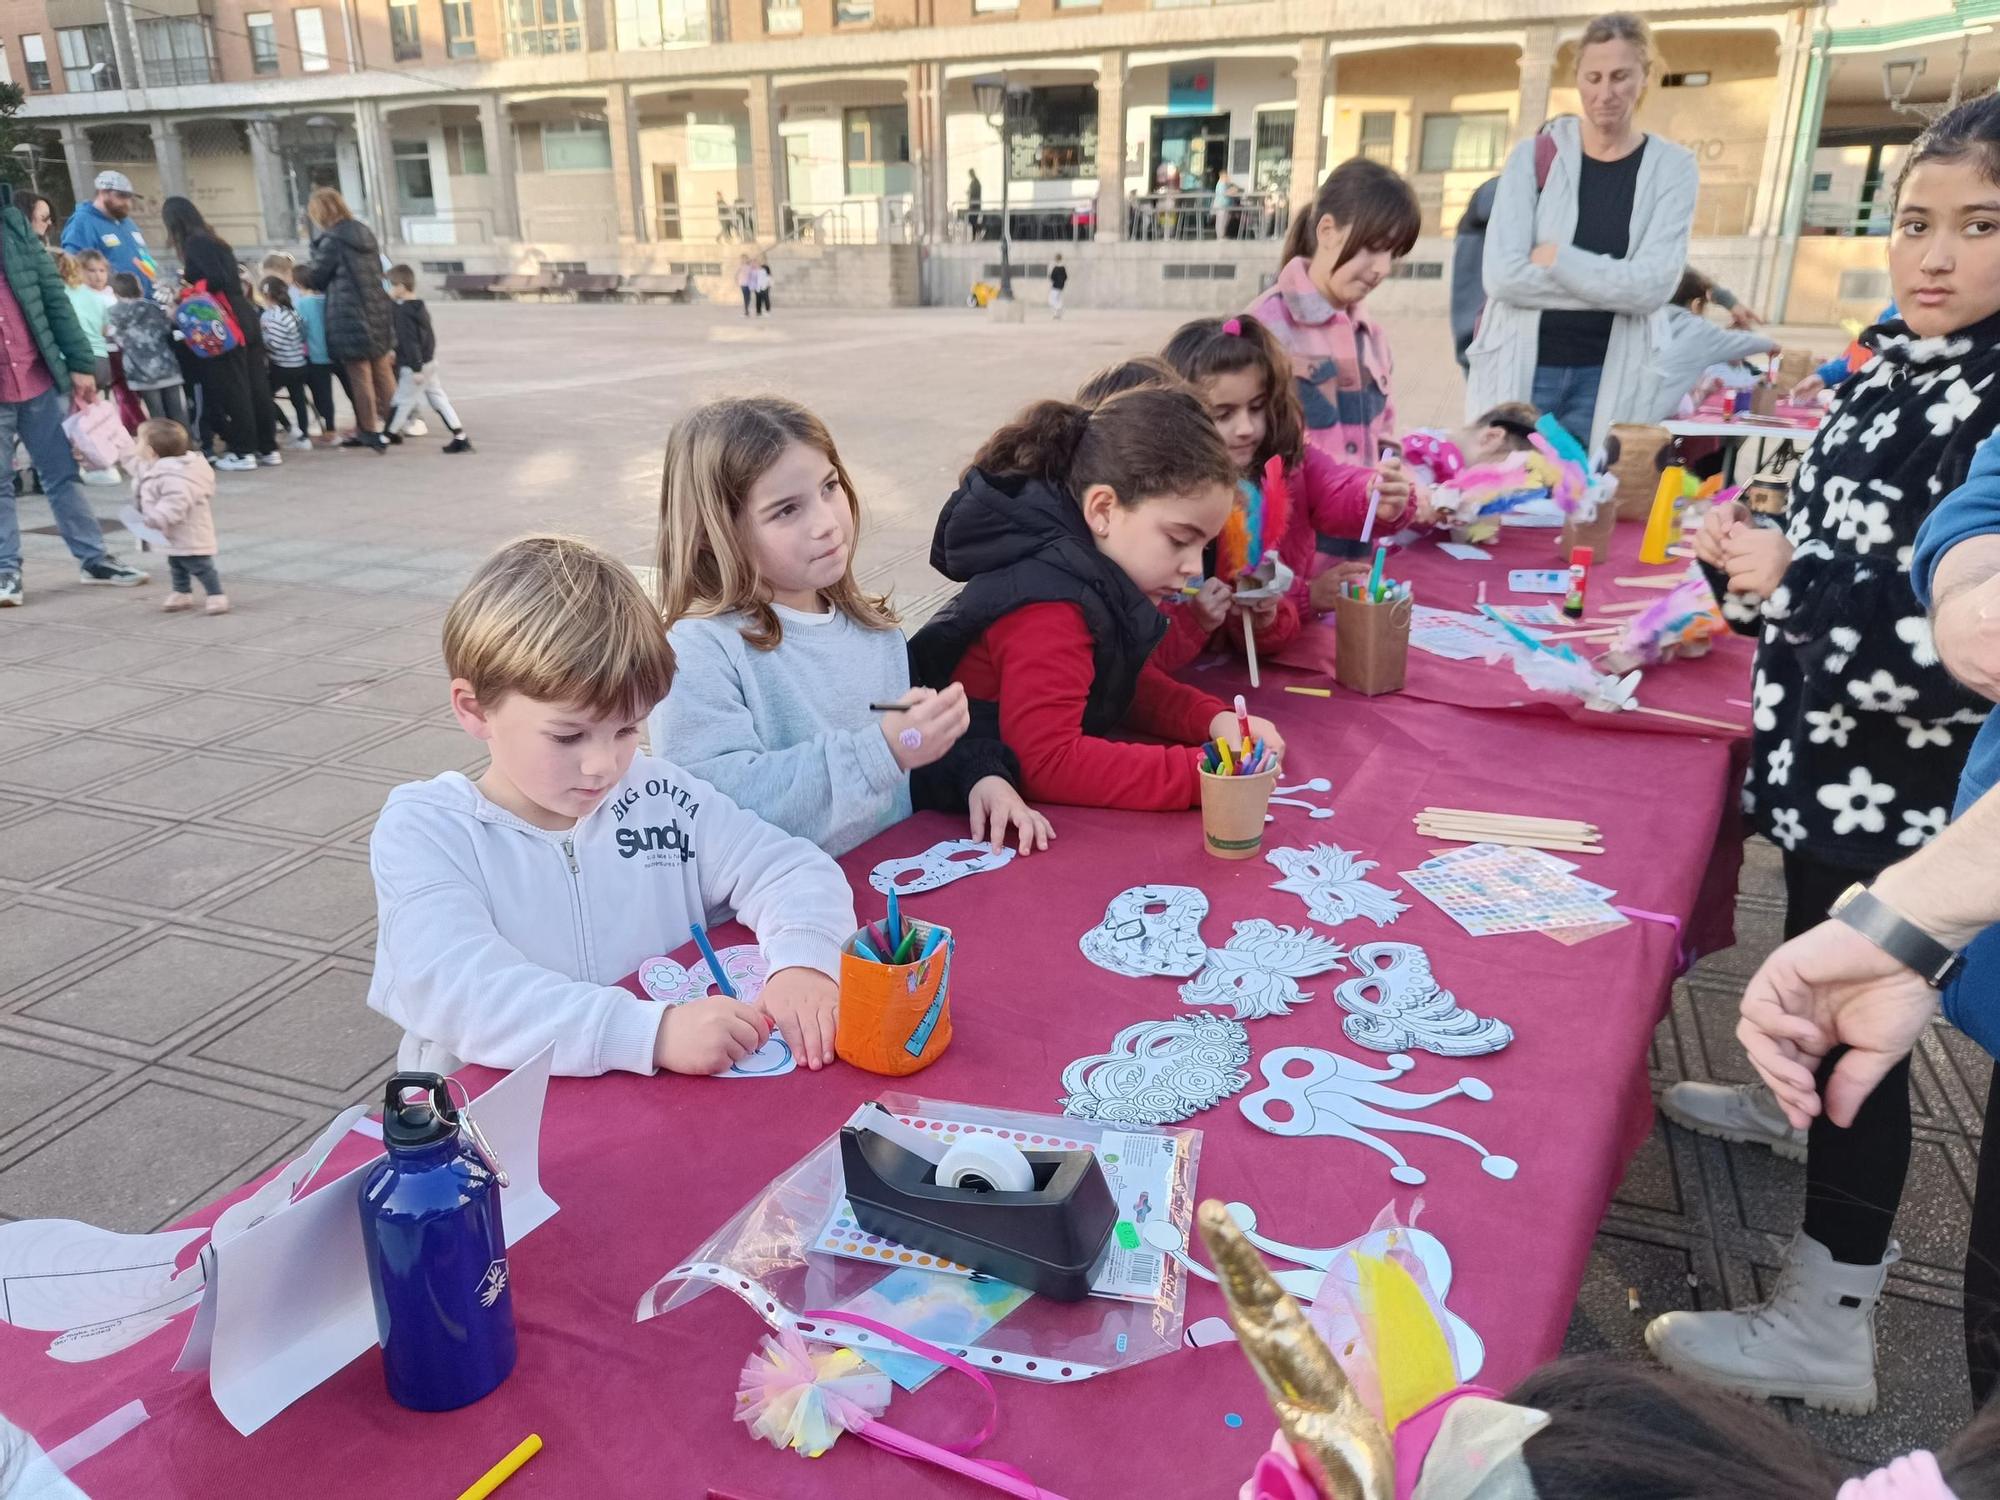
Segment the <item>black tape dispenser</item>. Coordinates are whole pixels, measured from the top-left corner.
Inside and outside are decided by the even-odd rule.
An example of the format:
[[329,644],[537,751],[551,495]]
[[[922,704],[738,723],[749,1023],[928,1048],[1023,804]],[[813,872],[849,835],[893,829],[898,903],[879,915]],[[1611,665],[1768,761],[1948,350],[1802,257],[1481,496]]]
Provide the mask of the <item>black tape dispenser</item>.
[[966,1136],[950,1147],[905,1125],[877,1103],[864,1104],[841,1130],[841,1150],[847,1200],[863,1229],[1059,1301],[1078,1301],[1089,1294],[1092,1271],[1112,1233],[1118,1209],[1102,1169],[1090,1151],[1021,1151],[991,1135]]

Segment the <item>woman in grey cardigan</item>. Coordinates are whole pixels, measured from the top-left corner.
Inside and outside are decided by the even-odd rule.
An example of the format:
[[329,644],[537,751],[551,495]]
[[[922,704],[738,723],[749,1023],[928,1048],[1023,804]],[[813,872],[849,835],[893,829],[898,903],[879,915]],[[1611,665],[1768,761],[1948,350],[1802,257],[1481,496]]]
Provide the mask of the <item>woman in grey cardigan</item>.
[[1633,120],[1652,63],[1650,35],[1638,16],[1615,12],[1593,19],[1581,37],[1576,63],[1582,116],[1558,118],[1545,129],[1555,151],[1530,139],[1514,149],[1503,171],[1486,237],[1482,276],[1488,300],[1478,334],[1469,348],[1468,416],[1505,401],[1531,401],[1594,449],[1614,422],[1650,420],[1655,378],[1650,369],[1649,316],[1666,303],[1683,273],[1698,184],[1696,161],[1687,149],[1636,129]]

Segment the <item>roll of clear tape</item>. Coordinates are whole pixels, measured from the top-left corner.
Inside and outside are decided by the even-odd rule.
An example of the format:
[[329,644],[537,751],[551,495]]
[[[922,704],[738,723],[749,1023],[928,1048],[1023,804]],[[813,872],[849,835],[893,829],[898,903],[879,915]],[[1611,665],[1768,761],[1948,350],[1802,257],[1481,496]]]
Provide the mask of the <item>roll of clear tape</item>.
[[1028,1191],[1034,1188],[1033,1170],[1023,1153],[1011,1144],[992,1136],[976,1135],[962,1139],[947,1149],[936,1170],[936,1179],[941,1185],[973,1192]]

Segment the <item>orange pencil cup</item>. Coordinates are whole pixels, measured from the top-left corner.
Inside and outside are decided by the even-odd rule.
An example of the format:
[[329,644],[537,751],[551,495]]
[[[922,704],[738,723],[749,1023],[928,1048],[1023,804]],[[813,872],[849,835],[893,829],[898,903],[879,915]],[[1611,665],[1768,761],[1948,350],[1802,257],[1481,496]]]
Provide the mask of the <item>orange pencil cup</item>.
[[1264,818],[1281,769],[1276,765],[1250,776],[1231,776],[1200,770],[1201,811],[1204,847],[1212,856],[1230,860],[1253,858],[1261,846],[1265,827]]
[[835,1044],[837,1055],[849,1064],[880,1075],[899,1076],[915,1072],[935,1061],[952,1040],[952,1025],[949,1004],[949,978],[955,941],[949,929],[905,917],[905,924],[916,932],[919,952],[928,945],[934,930],[943,936],[927,958],[902,964],[884,964],[858,954],[853,936],[843,945],[841,955],[840,997]]

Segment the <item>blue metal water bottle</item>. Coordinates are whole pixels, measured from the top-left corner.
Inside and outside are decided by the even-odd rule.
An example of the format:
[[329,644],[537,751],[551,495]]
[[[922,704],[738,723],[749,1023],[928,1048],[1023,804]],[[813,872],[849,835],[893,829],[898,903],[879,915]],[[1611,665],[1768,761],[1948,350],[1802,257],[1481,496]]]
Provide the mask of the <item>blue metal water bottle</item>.
[[444,1078],[431,1073],[397,1073],[387,1084],[382,1131],[387,1154],[364,1178],[358,1204],[388,1390],[395,1402],[414,1410],[445,1411],[475,1402],[499,1386],[516,1364],[516,1337],[499,1189],[505,1178],[473,1121],[453,1108]]

